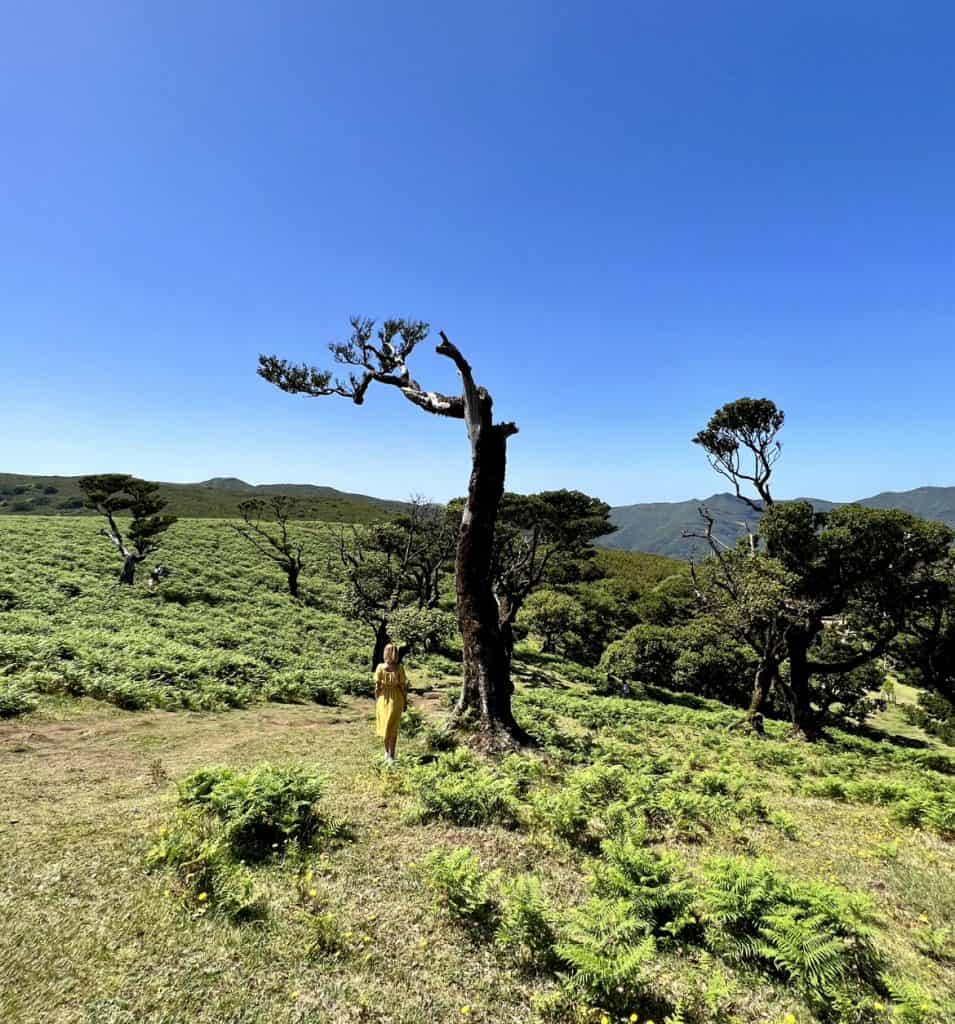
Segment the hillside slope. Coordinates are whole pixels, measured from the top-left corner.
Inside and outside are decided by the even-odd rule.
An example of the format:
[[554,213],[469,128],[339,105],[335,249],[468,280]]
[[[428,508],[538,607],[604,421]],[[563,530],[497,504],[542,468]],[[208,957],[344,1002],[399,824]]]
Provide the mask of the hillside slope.
[[[611,519],[618,528],[617,532],[598,541],[604,547],[643,551],[683,560],[708,554],[706,542],[696,538],[683,538],[683,530],[699,531],[702,524],[697,511],[701,505],[707,506],[716,518],[715,534],[723,543],[732,544],[758,523],[759,515],[730,493],[724,492],[702,499],[665,503],[643,503],[612,508]],[[903,510],[927,519],[940,521],[955,528],[955,487],[925,487],[903,492],[883,492],[857,502],[866,507]],[[822,499],[810,498],[810,502],[820,511],[835,508],[839,504]]]
[[[277,494],[293,495],[301,500],[303,518],[347,522],[370,522],[402,509],[403,503],[369,496],[342,492],[330,487],[314,485],[278,484],[254,486],[236,478],[214,478],[196,484],[161,483],[161,493],[169,501],[168,511],[181,517],[214,518],[237,516],[239,503],[250,497]],[[0,474],[0,515],[68,515],[85,514],[78,476],[41,476],[18,474]]]

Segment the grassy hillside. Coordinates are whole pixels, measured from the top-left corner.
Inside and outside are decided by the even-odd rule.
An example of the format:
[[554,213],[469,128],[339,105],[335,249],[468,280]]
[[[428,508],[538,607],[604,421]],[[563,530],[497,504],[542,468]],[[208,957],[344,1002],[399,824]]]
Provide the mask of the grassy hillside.
[[[303,518],[328,521],[369,522],[400,509],[403,503],[337,491],[333,488],[313,485],[267,485],[255,487],[234,478],[217,478],[203,483],[191,484],[161,483],[161,492],[169,503],[168,512],[183,517],[236,517],[240,502],[252,496],[278,493],[294,495],[300,500]],[[0,515],[84,515],[82,494],[78,485],[79,477],[39,476],[0,473]]]
[[[0,911],[0,1019],[11,1024],[216,1022],[513,1022],[688,1021],[694,1024],[945,1024],[955,1018],[955,751],[924,745],[920,734],[878,741],[836,733],[815,746],[786,741],[777,722],[763,741],[730,729],[739,713],[714,703],[649,691],[633,701],[595,696],[591,672],[523,645],[518,650],[516,712],[541,740],[541,750],[492,763],[450,745],[439,729],[458,679],[455,660],[435,655],[411,660],[412,704],[394,770],[380,766],[366,663],[370,637],[338,613],[339,588],[320,571],[305,583],[305,601],[292,603],[276,576],[222,522],[182,521],[169,533],[162,557],[177,573],[158,593],[115,587],[113,553],[92,520],[10,516],[0,521],[0,692],[34,693],[35,710],[0,724]],[[669,575],[670,565],[635,559],[633,571]],[[315,523],[306,528],[320,549],[328,538]],[[316,803],[312,771],[325,779]]]

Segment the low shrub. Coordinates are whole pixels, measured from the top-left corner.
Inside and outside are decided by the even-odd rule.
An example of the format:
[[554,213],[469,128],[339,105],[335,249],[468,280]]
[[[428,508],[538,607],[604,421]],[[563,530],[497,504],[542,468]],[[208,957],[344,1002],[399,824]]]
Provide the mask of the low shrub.
[[0,677],[0,719],[8,719],[28,713],[36,709],[37,705],[37,696],[35,692],[18,681]]

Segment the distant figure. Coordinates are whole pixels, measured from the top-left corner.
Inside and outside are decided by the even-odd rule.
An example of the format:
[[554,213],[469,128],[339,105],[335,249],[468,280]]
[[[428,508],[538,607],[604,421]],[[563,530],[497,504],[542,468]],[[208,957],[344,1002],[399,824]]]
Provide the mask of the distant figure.
[[882,693],[888,703],[896,704],[896,681],[894,677],[890,675],[885,675],[882,685]]
[[171,574],[170,570],[166,567],[162,565],[157,565],[151,572],[148,578],[148,586],[150,590],[154,589],[165,579]]
[[396,745],[401,716],[407,707],[407,683],[404,668],[399,662],[399,652],[396,644],[390,643],[384,648],[384,662],[377,667],[375,674],[376,700],[376,735],[384,740],[385,763],[394,763]]

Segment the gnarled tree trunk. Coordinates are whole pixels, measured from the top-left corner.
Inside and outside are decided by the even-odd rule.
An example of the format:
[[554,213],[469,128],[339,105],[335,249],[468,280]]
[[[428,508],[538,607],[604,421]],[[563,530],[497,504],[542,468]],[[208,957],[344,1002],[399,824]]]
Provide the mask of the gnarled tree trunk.
[[794,732],[809,740],[817,739],[819,733],[819,719],[811,704],[810,683],[810,672],[808,662],[808,644],[803,636],[792,636],[788,642],[790,674],[788,699]]
[[286,568],[288,587],[291,596],[296,597],[299,595],[299,582],[300,568],[294,564]]
[[119,584],[132,586],[135,581],[136,568],[140,560],[136,554],[126,554],[124,557],[124,562],[122,570],[119,577]]
[[498,621],[506,658],[509,666],[512,660],[514,645],[514,636],[513,625],[519,610],[519,605],[508,596],[498,592],[496,599],[498,610]]
[[490,401],[482,402],[481,420],[472,438],[473,460],[467,499],[459,531],[456,559],[456,589],[458,621],[463,643],[464,679],[461,694],[452,716],[452,725],[472,716],[490,745],[526,744],[530,739],[513,717],[511,706],[513,686],[510,676],[510,656],[500,623],[498,605],[493,592],[491,575],[494,535],[499,505],[504,491],[507,438],[513,431],[505,425],[491,424]]
[[756,671],[754,686],[746,720],[756,733],[763,734],[763,709],[778,668],[776,664],[764,661],[759,664]]

